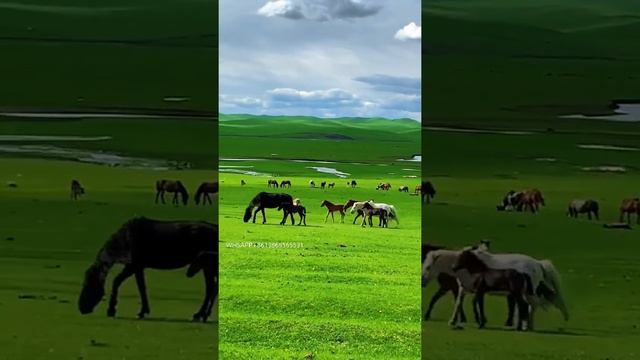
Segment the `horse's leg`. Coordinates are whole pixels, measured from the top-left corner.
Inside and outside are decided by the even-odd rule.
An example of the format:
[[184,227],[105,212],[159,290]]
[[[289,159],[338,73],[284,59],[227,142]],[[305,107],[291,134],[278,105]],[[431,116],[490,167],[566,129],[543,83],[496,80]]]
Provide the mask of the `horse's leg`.
[[295,225],[294,214],[294,212],[293,211],[289,212],[289,213],[291,221],[291,224],[294,225]]
[[341,218],[340,223],[344,223],[344,219],[345,215],[344,211],[342,209],[338,210],[340,211]]
[[464,289],[460,286],[458,291],[457,293],[456,300],[452,317],[448,323],[452,326],[456,326],[458,321],[458,317],[460,316],[463,304],[464,298]]
[[112,286],[112,292],[110,297],[109,306],[107,312],[107,316],[114,317],[116,313],[116,309],[118,293],[118,290],[121,284],[128,278],[134,274],[135,270],[131,265],[128,265],[114,278]]
[[266,219],[265,208],[263,207],[262,206],[261,211],[263,219],[263,224],[267,223],[266,222]]
[[253,218],[253,223],[257,222],[256,221],[256,218],[257,214],[260,210],[260,207],[259,207],[254,211]]
[[429,304],[429,306],[424,316],[425,321],[429,320],[434,307],[438,300],[448,292],[449,291],[441,286],[438,290],[433,296]]
[[480,292],[476,292],[472,300],[472,306],[475,320],[478,325],[479,329],[483,327],[481,319],[480,308],[480,304],[479,306],[480,300]]
[[331,213],[332,221],[332,223],[335,223],[334,212],[333,211],[329,212]]
[[[466,323],[467,321],[466,314],[465,314],[463,306],[461,306],[459,310],[459,319],[461,323]],[[459,287],[455,287],[451,289],[454,299],[454,304],[455,304],[458,298],[459,293],[460,289]]]
[[144,269],[140,269],[135,272],[135,277],[141,300],[141,309],[138,315],[138,318],[142,318],[146,315],[150,314],[150,310],[148,300],[146,289],[146,285],[144,273]]
[[193,315],[193,321],[199,321],[206,322],[209,315],[208,312],[210,308],[210,304],[213,300],[213,293],[215,285],[212,280],[212,274],[210,273],[211,269],[205,269],[204,273],[205,287],[205,296],[202,304],[198,312]]
[[507,297],[508,313],[508,317],[505,323],[506,328],[507,327],[512,327],[513,325],[513,320],[515,311],[516,301],[516,300],[510,293]]
[[160,193],[160,192],[158,189],[156,195],[155,199],[155,203],[157,204],[159,199]]
[[324,224],[325,223],[326,223],[328,219],[330,212],[330,210],[328,210],[328,212],[325,218]]
[[280,225],[285,225],[286,223],[287,214],[287,210],[283,208],[283,217],[280,223]]

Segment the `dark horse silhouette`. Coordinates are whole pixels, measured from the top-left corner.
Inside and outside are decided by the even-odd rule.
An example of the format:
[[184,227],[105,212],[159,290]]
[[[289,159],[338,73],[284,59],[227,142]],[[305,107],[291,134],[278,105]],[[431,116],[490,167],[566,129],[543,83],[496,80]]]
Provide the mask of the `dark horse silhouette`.
[[71,181],[71,187],[70,196],[72,200],[77,200],[81,195],[85,194],[85,190],[84,189],[81,185],[79,181],[75,179]]
[[141,299],[141,307],[138,317],[142,318],[150,313],[146,290],[144,271],[146,268],[166,270],[183,268],[188,265],[187,276],[192,277],[202,269],[204,275],[206,291],[202,306],[193,316],[193,320],[206,322],[212,311],[213,304],[218,294],[218,226],[207,222],[183,221],[159,221],[138,216],[126,222],[108,239],[98,253],[94,262],[86,271],[83,285],[78,302],[79,311],[83,314],[91,313],[105,295],[105,282],[109,271],[116,264],[123,264],[125,268],[114,278],[107,313],[109,317],[115,316],[119,286],[130,276],[135,275],[136,281]]
[[202,196],[202,204],[206,206],[206,203],[212,204],[211,196],[210,198],[209,193],[215,194],[218,193],[218,182],[203,182],[198,188],[195,195],[195,204],[198,205]]
[[421,185],[421,191],[423,195],[423,201],[427,203],[430,203],[431,201],[435,196],[436,195],[436,191],[433,185],[430,181],[423,181]]
[[163,179],[156,182],[156,189],[157,191],[155,201],[157,205],[159,197],[163,204],[165,204],[164,196],[165,192],[173,193],[174,195],[172,201],[173,204],[178,205],[178,194],[181,194],[183,204],[187,206],[188,200],[188,193],[186,189],[180,181],[176,181]]
[[[260,192],[251,200],[248,206],[245,210],[243,221],[246,223],[251,219],[253,209],[257,208],[253,214],[253,223],[255,223],[257,213],[262,211],[263,220],[263,224],[266,223],[265,208],[278,208],[285,204],[289,204],[293,205],[293,200],[292,196],[284,193],[276,193]],[[286,211],[283,220],[288,216]],[[293,213],[291,213],[291,218],[293,222]]]
[[286,203],[282,203],[278,208],[278,210],[283,210],[284,214],[283,219],[280,224],[285,226],[287,216],[290,215],[293,226],[295,224],[293,214],[296,213],[299,215],[300,219],[298,226],[304,223],[306,227],[306,210],[305,206]]

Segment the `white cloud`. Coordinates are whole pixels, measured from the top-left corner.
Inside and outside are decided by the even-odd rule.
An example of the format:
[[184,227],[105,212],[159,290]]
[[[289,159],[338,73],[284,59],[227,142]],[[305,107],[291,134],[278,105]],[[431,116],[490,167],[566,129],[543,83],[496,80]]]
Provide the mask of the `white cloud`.
[[264,106],[263,100],[258,98],[246,96],[233,96],[221,94],[219,98],[220,102],[228,106],[253,108],[260,107]]
[[294,107],[301,106],[311,106],[324,109],[328,108],[361,106],[361,102],[358,97],[354,94],[345,90],[336,88],[324,90],[316,90],[308,91],[289,88],[277,88],[272,90],[268,91],[269,100],[276,103],[280,106],[290,106]]
[[383,8],[380,5],[368,4],[361,0],[270,0],[258,10],[258,14],[263,16],[270,17],[279,16],[294,20],[307,19],[318,21],[326,21],[338,19],[347,19],[362,18],[375,15]]
[[403,41],[410,40],[421,40],[421,26],[417,25],[415,22],[411,22],[396,32],[395,39]]
[[301,7],[292,0],[272,0],[268,2],[257,11],[258,14],[263,16],[270,17],[279,16],[291,19],[300,19],[304,18]]

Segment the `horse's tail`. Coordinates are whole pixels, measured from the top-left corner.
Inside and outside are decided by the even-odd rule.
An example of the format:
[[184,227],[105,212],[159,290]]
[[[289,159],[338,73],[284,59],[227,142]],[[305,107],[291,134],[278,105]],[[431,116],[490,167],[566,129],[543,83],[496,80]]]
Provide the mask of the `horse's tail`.
[[392,205],[389,206],[390,210],[391,216],[396,222],[399,226],[399,222],[397,212],[394,206]]
[[421,286],[426,287],[432,280],[438,276],[438,272],[434,267],[434,266],[438,258],[437,254],[431,252],[427,254],[427,256],[423,262],[422,273],[422,279]]
[[560,276],[558,272],[552,262],[548,260],[541,260],[540,263],[543,269],[545,282],[552,286],[554,294],[553,294],[551,299],[547,299],[556,307],[561,311],[564,317],[565,321],[569,321],[569,314],[568,309],[565,302],[562,294]]

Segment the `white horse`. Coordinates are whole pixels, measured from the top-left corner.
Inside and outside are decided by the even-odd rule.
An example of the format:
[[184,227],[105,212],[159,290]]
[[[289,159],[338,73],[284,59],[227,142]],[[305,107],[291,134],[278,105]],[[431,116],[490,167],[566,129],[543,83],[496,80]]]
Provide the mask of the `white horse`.
[[[394,219],[399,226],[399,222],[396,209],[393,205],[382,203],[376,203],[370,200],[365,202],[355,202],[352,206],[350,212],[351,213],[358,211],[362,211],[365,215],[362,221],[361,226],[366,226],[366,219],[370,216],[375,214],[375,210],[380,209],[384,210],[388,219]],[[366,204],[370,205],[373,209],[367,207]]]
[[[534,294],[527,296],[527,301],[531,307],[529,323],[529,328],[533,329],[533,321],[535,312],[538,306],[546,307],[551,304],[560,310],[566,322],[569,318],[569,313],[563,298],[561,290],[560,276],[550,260],[538,260],[526,255],[520,254],[493,254],[488,252],[486,248],[479,248],[475,249],[467,248],[464,250],[471,250],[480,260],[486,264],[488,268],[496,270],[505,270],[509,269],[517,271],[528,276],[531,281]],[[462,306],[465,290],[468,290],[460,280],[460,285],[456,307],[449,324],[455,324],[457,316]]]

